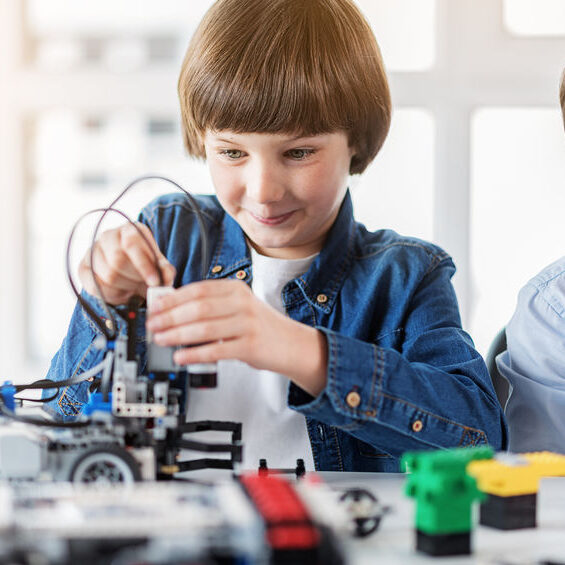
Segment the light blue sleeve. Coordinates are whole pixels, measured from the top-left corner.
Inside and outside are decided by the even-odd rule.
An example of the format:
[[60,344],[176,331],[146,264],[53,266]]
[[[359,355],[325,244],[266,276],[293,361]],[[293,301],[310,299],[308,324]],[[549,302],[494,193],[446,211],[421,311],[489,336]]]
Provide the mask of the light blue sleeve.
[[516,452],[547,450],[565,453],[565,261],[561,260],[544,270],[520,291],[516,311],[506,329],[508,349],[496,359],[499,372],[510,382],[511,391],[506,407],[506,414],[509,427],[509,450]]

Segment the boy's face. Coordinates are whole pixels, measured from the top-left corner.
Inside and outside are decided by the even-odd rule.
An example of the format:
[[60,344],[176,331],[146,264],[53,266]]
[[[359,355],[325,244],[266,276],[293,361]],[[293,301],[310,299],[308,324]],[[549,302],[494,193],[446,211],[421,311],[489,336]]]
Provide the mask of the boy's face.
[[207,131],[204,140],[207,161],[219,201],[223,207],[239,224],[256,250],[263,255],[288,259],[306,257],[320,251],[328,231],[336,218],[347,188],[348,173],[353,152],[343,131],[309,137],[298,137],[282,134],[249,133],[243,134],[225,130],[217,132]]

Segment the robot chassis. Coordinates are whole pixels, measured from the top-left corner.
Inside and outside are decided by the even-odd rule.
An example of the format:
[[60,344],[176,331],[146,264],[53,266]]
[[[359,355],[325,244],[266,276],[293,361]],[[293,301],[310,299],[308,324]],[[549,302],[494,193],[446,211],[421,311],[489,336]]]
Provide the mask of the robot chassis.
[[[127,322],[127,333],[107,342],[104,360],[96,367],[68,381],[76,383],[96,378],[91,387],[98,385],[100,392],[93,392],[82,416],[76,422],[62,423],[44,421],[18,416],[15,410],[14,387],[7,383],[0,387],[0,405],[5,425],[0,427],[0,479],[45,479],[79,482],[132,482],[142,480],[173,479],[176,473],[201,469],[234,469],[242,459],[241,424],[227,421],[204,421],[186,422],[181,405],[183,393],[182,378],[186,386],[208,388],[216,386],[216,374],[208,368],[202,372],[187,371],[173,362],[174,348],[159,347],[148,341],[148,374],[139,376],[135,349],[135,341],[139,302],[134,300],[120,314]],[[225,443],[210,443],[184,438],[183,435],[210,430],[231,433],[231,440]],[[183,460],[181,450],[202,451],[206,456],[199,459]],[[219,459],[216,454],[226,454]]]

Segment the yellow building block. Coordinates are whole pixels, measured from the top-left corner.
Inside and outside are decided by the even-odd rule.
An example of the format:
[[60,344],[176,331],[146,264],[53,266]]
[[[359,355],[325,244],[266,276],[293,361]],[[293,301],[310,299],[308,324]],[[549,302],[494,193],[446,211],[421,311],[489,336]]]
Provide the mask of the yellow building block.
[[549,452],[536,452],[523,454],[499,454],[493,459],[472,461],[466,466],[467,473],[476,479],[478,488],[485,493],[503,497],[524,495],[537,493],[540,479],[544,477],[557,476],[565,476],[565,456]]
[[542,477],[550,477],[565,476],[565,455],[555,453],[547,451],[540,452],[524,453],[523,456],[538,469]]

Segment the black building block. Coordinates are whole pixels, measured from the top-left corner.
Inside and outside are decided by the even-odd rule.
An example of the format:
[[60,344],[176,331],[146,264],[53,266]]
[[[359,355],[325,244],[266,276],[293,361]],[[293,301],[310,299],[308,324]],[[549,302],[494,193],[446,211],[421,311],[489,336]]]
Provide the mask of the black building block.
[[429,534],[416,530],[416,550],[429,555],[436,556],[466,555],[471,553],[470,540],[470,532],[451,534]]
[[537,493],[533,494],[503,497],[493,495],[489,495],[487,501],[481,504],[480,509],[480,524],[503,530],[509,530],[536,527],[536,517]]

